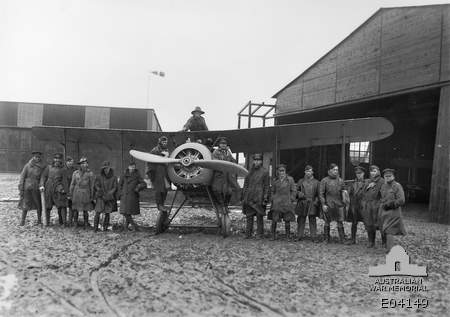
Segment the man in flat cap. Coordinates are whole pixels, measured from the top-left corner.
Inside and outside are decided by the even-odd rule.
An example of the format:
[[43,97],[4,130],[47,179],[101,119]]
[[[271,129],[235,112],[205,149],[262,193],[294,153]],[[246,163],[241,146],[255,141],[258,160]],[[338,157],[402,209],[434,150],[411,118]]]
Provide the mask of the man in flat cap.
[[319,196],[322,207],[323,217],[325,221],[324,228],[324,232],[325,238],[328,243],[331,241],[330,230],[330,225],[331,221],[336,221],[337,223],[339,238],[339,242],[343,244],[345,236],[343,224],[345,203],[343,198],[346,194],[345,182],[339,177],[339,168],[335,163],[331,163],[328,169],[328,176],[327,176],[321,180],[319,191]]
[[243,191],[243,198],[242,202],[243,208],[243,212],[246,216],[246,238],[251,238],[253,234],[253,228],[254,218],[256,215],[257,229],[257,238],[262,238],[264,231],[264,222],[263,218],[266,214],[266,207],[268,202],[270,186],[269,173],[263,166],[263,154],[255,154],[252,156],[253,162],[249,174],[245,177]]
[[352,183],[349,187],[350,207],[350,211],[347,216],[347,221],[352,223],[351,230],[351,243],[354,244],[356,243],[357,226],[358,222],[363,221],[361,209],[361,201],[364,193],[363,190],[365,183],[364,174],[365,176],[365,171],[364,167],[360,166],[356,166],[354,169],[355,174],[355,178]]
[[405,205],[405,198],[404,191],[400,183],[395,181],[395,170],[388,168],[383,171],[383,176],[385,181],[381,187],[381,196],[379,212],[379,220],[383,246],[386,248],[387,252],[389,252],[393,245],[393,235],[405,235],[406,233],[402,218],[401,206]]
[[[168,191],[171,187],[170,181],[168,176],[167,165],[163,164],[147,163],[147,169],[146,173],[152,183],[155,195],[155,199],[158,210],[163,212],[167,212],[168,210],[165,206],[165,202],[167,195]],[[168,142],[168,138],[165,136],[161,136],[158,140],[158,144],[149,152],[152,154],[164,157],[169,157]]]
[[74,214],[72,208],[72,198],[70,195],[70,187],[69,189],[72,179],[73,173],[74,173],[76,169],[74,166],[74,160],[72,157],[68,156],[67,155],[65,165],[63,169],[63,176],[65,179],[64,183],[68,185],[66,189],[67,195],[67,208],[68,210],[67,215],[68,217],[67,222],[67,226],[72,226],[73,222]]
[[367,232],[368,238],[368,248],[372,248],[375,247],[376,230],[378,229],[378,212],[380,204],[381,194],[381,188],[384,182],[383,178],[381,176],[379,167],[375,165],[371,165],[369,168],[370,178],[366,182],[363,189],[362,204],[362,215],[364,224]]
[[46,215],[46,225],[50,225],[50,213],[53,206],[57,207],[59,224],[62,225],[66,225],[67,192],[68,184],[64,182],[68,180],[64,177],[63,168],[63,154],[57,152],[53,157],[53,162],[44,169],[40,179],[40,190],[44,192],[46,209],[45,211]]
[[205,121],[204,117],[202,116],[205,112],[199,107],[197,106],[191,113],[192,115],[183,127],[182,131],[208,131],[208,128]]
[[41,175],[43,171],[44,167],[41,162],[42,160],[42,152],[36,150],[32,152],[32,157],[29,162],[26,163],[21,173],[18,187],[19,191],[20,199],[18,207],[22,210],[22,213],[20,225],[23,226],[25,225],[26,217],[29,210],[37,209],[37,223],[42,225],[42,209],[39,188],[39,184]]
[[311,165],[306,165],[304,171],[304,177],[299,180],[297,184],[297,196],[298,200],[295,211],[297,215],[297,240],[299,241],[303,239],[306,220],[308,216],[310,234],[312,241],[316,241],[317,237],[317,228],[316,217],[319,216],[320,203],[319,196],[319,191],[320,183],[316,178],[315,180],[313,169]]
[[73,175],[70,187],[70,197],[72,197],[72,207],[74,210],[74,220],[76,225],[78,226],[78,215],[82,210],[83,214],[83,225],[86,230],[90,227],[89,220],[89,211],[94,210],[93,200],[94,202],[94,193],[95,177],[93,173],[89,170],[88,165],[88,161],[86,157],[81,157],[78,163],[80,167],[79,170],[76,170]]

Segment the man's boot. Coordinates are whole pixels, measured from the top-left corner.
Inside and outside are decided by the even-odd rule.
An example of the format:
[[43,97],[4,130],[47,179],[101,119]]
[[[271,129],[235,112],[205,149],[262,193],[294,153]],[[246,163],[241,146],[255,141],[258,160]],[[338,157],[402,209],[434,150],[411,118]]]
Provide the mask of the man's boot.
[[58,221],[59,225],[63,225],[63,219],[62,212],[62,208],[59,208],[57,209],[58,213]]
[[109,213],[106,213],[104,216],[103,231],[106,232],[108,230],[110,217]]
[[304,237],[305,221],[306,220],[305,218],[307,217],[299,216],[297,218],[297,241],[301,241]]
[[277,232],[276,227],[277,229],[277,223],[276,221],[272,221],[271,228],[271,232],[272,236],[270,240],[272,241],[277,240]]
[[37,211],[37,223],[38,225],[42,225],[42,211],[43,210],[39,209]]
[[290,241],[291,239],[290,224],[290,222],[288,221],[286,221],[285,224],[286,240]]
[[27,214],[27,210],[22,210],[22,212],[20,226],[24,226],[25,224],[25,222]]
[[245,238],[247,239],[251,238],[253,234],[253,230],[254,218],[253,216],[247,216],[246,219],[246,233]]
[[317,242],[317,228],[316,217],[314,216],[308,216],[309,220],[309,225],[311,237],[311,239],[313,242]]
[[385,248],[386,248],[386,244],[387,240],[386,235],[385,233],[381,233],[382,243],[382,247]]
[[324,238],[327,243],[330,243],[331,242],[330,231],[330,226],[328,225],[324,225]]
[[344,235],[344,230],[343,226],[340,226],[338,227],[339,241],[341,244],[344,243],[345,233]]
[[67,227],[67,209],[63,207],[62,209],[61,207],[61,212],[63,223],[64,226]]
[[74,225],[75,227],[79,227],[79,214],[78,210],[74,210],[73,213],[73,217]]
[[94,218],[94,231],[97,232],[98,230],[100,218],[100,213],[98,212],[96,212]]
[[47,209],[45,210],[46,218],[46,226],[49,226],[50,224],[50,217],[51,209]]
[[84,229],[88,229],[90,227],[89,220],[89,216],[88,211],[83,211],[83,221],[84,219],[83,223]]
[[368,246],[366,247],[370,248],[374,248],[375,246],[375,231],[371,229],[368,232]]
[[68,227],[72,227],[73,223],[73,212],[72,208],[69,208],[68,212],[68,216],[67,225]]
[[256,216],[257,228],[257,239],[262,239],[264,235],[264,220],[262,215],[258,215]]
[[357,223],[352,223],[351,232],[351,240],[350,244],[356,244],[356,239],[357,227]]
[[139,227],[138,226],[135,222],[133,218],[132,217],[131,215],[129,218],[129,221],[131,225],[132,226],[134,231],[140,231]]

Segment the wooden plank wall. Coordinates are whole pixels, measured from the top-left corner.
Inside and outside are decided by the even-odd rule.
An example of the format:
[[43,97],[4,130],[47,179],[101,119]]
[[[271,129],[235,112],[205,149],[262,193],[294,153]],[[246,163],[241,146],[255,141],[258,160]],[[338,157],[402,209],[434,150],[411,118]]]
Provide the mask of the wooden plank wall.
[[277,113],[310,109],[340,102],[344,102],[438,82],[448,80],[450,76],[445,65],[450,64],[449,33],[450,5],[384,9],[375,15],[344,41],[321,59],[301,76],[277,95]]
[[450,86],[446,86],[441,89],[438,120],[434,156],[429,209],[432,221],[436,221],[442,223],[450,223],[450,181],[449,177],[450,171],[450,151],[449,153],[450,141]]

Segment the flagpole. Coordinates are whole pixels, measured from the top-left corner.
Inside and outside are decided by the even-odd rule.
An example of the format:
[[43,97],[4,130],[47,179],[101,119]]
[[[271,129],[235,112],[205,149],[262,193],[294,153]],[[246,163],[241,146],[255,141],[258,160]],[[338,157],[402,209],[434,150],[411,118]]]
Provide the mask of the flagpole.
[[150,79],[151,75],[153,75],[161,77],[165,77],[165,72],[160,71],[156,71],[152,70],[154,71],[148,71],[147,74],[147,97],[146,104],[147,108],[150,108]]

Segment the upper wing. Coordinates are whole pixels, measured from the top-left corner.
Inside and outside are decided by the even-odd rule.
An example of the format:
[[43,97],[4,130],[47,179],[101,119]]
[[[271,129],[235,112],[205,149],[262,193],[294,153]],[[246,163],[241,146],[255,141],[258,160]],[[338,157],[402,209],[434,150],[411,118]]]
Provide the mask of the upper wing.
[[189,137],[191,141],[209,138],[215,139],[220,136],[228,137],[233,152],[272,152],[277,143],[279,149],[285,149],[302,148],[323,145],[340,144],[344,139],[346,143],[353,142],[374,141],[389,137],[393,132],[393,126],[387,119],[380,117],[373,118],[365,118],[283,125],[268,127],[215,131],[181,132],[159,132],[135,130],[94,129],[57,127],[33,127],[33,135],[41,140],[56,141],[64,144],[68,142],[83,143],[96,143],[124,151],[135,149],[147,151],[156,144],[159,137],[163,134],[169,138],[169,147],[172,151],[176,146],[186,142]]

